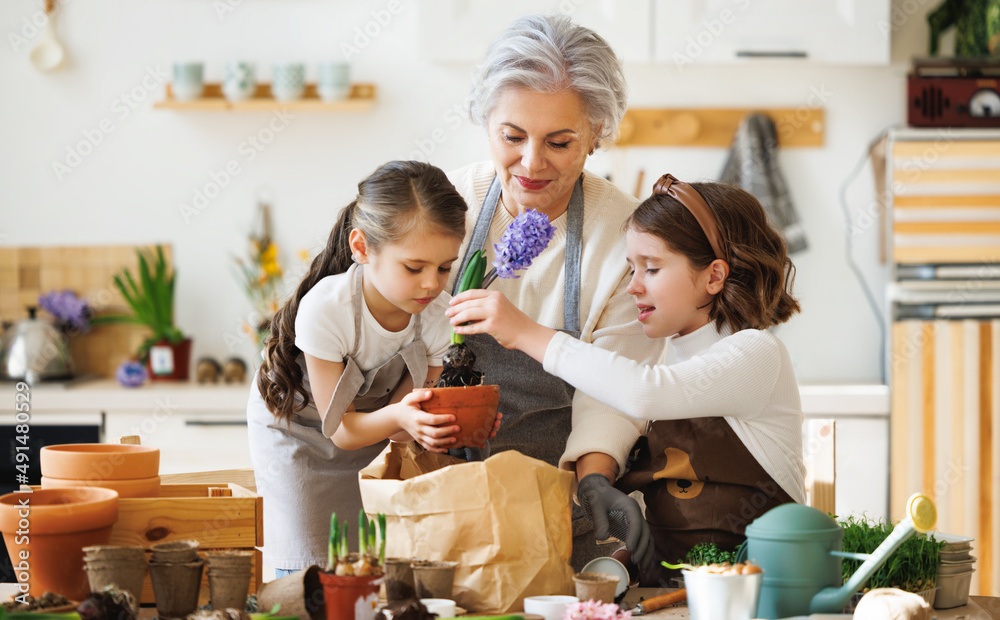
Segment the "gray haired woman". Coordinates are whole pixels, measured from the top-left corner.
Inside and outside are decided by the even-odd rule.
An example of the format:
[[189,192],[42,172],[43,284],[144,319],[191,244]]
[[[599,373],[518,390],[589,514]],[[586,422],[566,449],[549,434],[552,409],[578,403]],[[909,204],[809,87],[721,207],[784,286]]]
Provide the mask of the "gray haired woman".
[[[588,155],[605,142],[613,140],[626,109],[627,89],[620,60],[602,37],[562,16],[531,16],[519,18],[493,42],[475,75],[470,108],[471,119],[487,130],[492,160],[471,165],[448,175],[470,206],[461,267],[452,273],[457,283],[473,249],[483,249],[493,261],[493,247],[516,216],[529,208],[546,214],[557,230],[550,244],[519,279],[500,280],[490,286],[535,321],[641,362],[654,363],[661,353],[663,343],[644,338],[633,301],[626,291],[630,274],[625,259],[623,224],[638,202],[607,181],[583,170]],[[642,430],[641,425],[544,371],[542,365],[520,352],[506,349],[489,336],[479,333],[466,339],[489,381],[500,385],[503,425],[490,446],[494,453],[510,449],[577,472],[580,479],[597,472],[581,490],[597,532],[582,510],[574,508],[574,568],[600,553],[594,540],[609,537],[608,515],[613,515],[610,532],[624,540],[637,559],[649,560],[652,550],[647,527],[636,502],[611,487]]]

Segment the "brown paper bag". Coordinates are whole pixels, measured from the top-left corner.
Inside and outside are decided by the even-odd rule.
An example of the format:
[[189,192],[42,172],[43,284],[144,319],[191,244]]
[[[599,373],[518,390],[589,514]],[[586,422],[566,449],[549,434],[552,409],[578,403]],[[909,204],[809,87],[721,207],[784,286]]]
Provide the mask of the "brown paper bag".
[[569,564],[572,548],[571,497],[574,475],[513,451],[502,452],[482,462],[469,463],[449,456],[423,451],[417,444],[392,442],[371,464],[360,472],[360,487],[365,510],[370,514],[386,513],[388,525],[387,556],[459,562],[455,577],[454,598],[459,606],[476,613],[505,613],[523,608],[523,597],[536,595],[573,594],[572,569]]

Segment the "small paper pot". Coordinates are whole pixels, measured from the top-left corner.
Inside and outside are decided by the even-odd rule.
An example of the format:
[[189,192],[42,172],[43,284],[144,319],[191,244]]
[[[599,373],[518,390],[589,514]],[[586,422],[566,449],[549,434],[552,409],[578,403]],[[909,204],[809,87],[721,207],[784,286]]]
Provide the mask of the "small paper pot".
[[966,605],[969,599],[971,580],[974,570],[970,570],[963,573],[951,575],[937,575],[937,593],[933,605],[934,609],[947,609]]
[[716,620],[723,618],[730,620],[748,620],[755,617],[764,573],[745,575],[723,575],[683,570],[684,580],[691,620]]
[[281,604],[280,611],[281,615],[296,616],[302,620],[325,620],[326,616],[325,611],[323,589],[319,579],[320,568],[314,565],[307,568],[264,584],[257,594],[259,609],[270,610],[276,604]]
[[386,558],[384,563],[386,600],[390,604],[409,599],[417,598],[416,593],[413,570],[411,565],[415,560],[404,558]]
[[205,555],[210,573],[214,569],[234,569],[250,573],[252,566],[253,552],[239,550],[225,549],[225,550],[206,551]]
[[205,563],[203,559],[195,562],[183,563],[161,563],[152,561],[148,564],[156,603],[157,615],[161,618],[182,618],[193,612],[197,607],[202,575]]
[[581,601],[587,601],[592,600],[603,603],[614,603],[616,589],[620,580],[618,576],[605,573],[589,572],[574,574],[573,580],[575,585],[576,597]]
[[319,577],[322,584],[324,594],[327,620],[374,620],[378,601],[378,593],[382,580],[382,576],[339,576],[321,571]]
[[185,540],[157,544],[151,547],[152,553],[151,562],[164,563],[191,563],[199,560],[197,552],[199,544],[197,540]]
[[249,566],[244,569],[238,568],[213,568],[209,566],[208,576],[210,593],[210,605],[213,610],[234,609],[245,612],[251,574]]
[[143,582],[146,574],[147,566],[145,555],[140,548],[135,548],[139,552],[138,557],[120,558],[105,560],[93,560],[86,558],[84,568],[87,574],[89,584],[91,592],[100,592],[110,586],[129,593],[137,605],[140,600]]
[[84,556],[84,560],[88,562],[93,561],[107,562],[121,560],[142,560],[144,565],[146,560],[144,548],[137,546],[96,545],[83,548]]
[[434,561],[417,561],[412,563],[415,589],[418,598],[453,599],[454,572],[458,562]]

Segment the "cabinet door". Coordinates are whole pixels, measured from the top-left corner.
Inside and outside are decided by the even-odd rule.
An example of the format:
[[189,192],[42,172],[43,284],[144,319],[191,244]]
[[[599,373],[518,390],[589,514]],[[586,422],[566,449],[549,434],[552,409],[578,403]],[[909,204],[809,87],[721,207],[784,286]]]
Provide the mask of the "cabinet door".
[[770,58],[794,59],[827,64],[884,65],[889,63],[891,26],[889,20],[890,0],[741,0],[654,0],[654,56],[656,61],[678,65],[744,62]]
[[568,16],[576,23],[592,29],[606,39],[619,56],[626,62],[649,62],[651,55],[651,0],[509,0],[503,3],[465,0],[422,0],[419,4],[419,48],[422,56],[429,60],[449,62],[479,62],[492,40],[519,16],[532,13],[547,14],[557,12]]

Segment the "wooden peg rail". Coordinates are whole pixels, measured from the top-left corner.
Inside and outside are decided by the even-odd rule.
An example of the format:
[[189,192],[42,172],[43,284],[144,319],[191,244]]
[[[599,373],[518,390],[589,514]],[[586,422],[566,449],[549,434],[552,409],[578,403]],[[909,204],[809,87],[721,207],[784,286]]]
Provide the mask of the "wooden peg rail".
[[754,113],[765,113],[774,121],[780,147],[818,147],[823,145],[825,122],[824,109],[803,107],[795,108],[737,109],[628,109],[620,127],[620,137],[616,146],[672,146],[729,147],[740,124],[747,115]]

